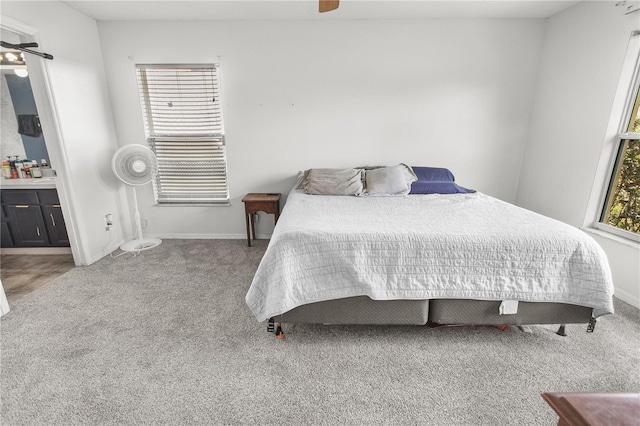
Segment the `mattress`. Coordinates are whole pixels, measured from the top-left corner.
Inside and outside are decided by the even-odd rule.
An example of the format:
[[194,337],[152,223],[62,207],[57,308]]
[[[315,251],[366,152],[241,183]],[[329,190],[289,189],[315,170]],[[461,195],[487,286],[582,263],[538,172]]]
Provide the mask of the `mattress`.
[[605,254],[595,240],[579,229],[480,193],[412,195],[400,197],[370,197],[308,195],[299,190],[292,190],[246,296],[246,302],[259,322],[301,306],[322,301],[362,296],[377,300],[466,299],[496,301],[509,300],[564,303],[592,308],[594,317],[613,313],[611,274]]

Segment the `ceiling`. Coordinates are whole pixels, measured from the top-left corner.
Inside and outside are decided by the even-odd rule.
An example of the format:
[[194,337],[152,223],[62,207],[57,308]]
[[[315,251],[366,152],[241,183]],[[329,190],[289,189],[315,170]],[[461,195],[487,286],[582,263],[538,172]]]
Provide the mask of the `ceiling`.
[[460,18],[466,19],[483,18],[546,18],[572,6],[580,1],[566,0],[547,1],[543,0],[448,0],[444,1],[432,0],[340,0],[340,7],[335,11],[319,14],[317,0],[203,0],[199,1],[185,0],[110,0],[65,0],[64,3],[82,13],[97,20],[225,20],[248,19],[433,19]]

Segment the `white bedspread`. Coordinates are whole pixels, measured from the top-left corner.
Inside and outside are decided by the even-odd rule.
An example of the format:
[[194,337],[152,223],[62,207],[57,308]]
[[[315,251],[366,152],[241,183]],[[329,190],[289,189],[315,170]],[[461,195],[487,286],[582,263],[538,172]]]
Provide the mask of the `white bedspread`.
[[510,300],[566,303],[592,307],[595,317],[613,312],[613,285],[606,256],[598,244],[581,230],[480,193],[443,195],[411,195],[403,197],[360,197],[308,195],[294,189],[290,195],[246,297],[246,302],[258,320],[262,321],[301,305],[326,300],[364,295],[376,300],[452,298],[488,300]]

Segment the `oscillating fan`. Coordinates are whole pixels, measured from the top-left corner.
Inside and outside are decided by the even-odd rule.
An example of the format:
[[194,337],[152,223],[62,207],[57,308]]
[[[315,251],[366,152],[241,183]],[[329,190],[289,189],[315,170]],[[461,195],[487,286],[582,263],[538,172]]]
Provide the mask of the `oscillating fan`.
[[129,252],[150,249],[159,245],[163,241],[155,238],[143,238],[142,233],[142,228],[135,187],[147,184],[152,180],[157,170],[157,160],[153,152],[145,146],[135,144],[133,145],[127,145],[117,150],[112,159],[112,168],[116,176],[123,182],[131,187],[133,191],[133,197],[135,209],[135,218],[136,234],[135,239],[124,243],[120,247],[121,250]]

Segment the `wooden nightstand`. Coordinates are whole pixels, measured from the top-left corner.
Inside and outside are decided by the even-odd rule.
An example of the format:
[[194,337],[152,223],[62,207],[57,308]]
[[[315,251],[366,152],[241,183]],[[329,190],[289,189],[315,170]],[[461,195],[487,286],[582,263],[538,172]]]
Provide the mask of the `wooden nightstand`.
[[638,425],[638,414],[640,410],[640,394],[626,393],[541,393],[542,397],[556,412],[559,416],[558,426],[603,426],[607,425],[628,426]]
[[247,242],[249,247],[251,247],[251,236],[256,239],[254,218],[254,214],[260,211],[262,211],[268,214],[274,214],[275,219],[274,220],[276,224],[279,217],[280,209],[279,203],[281,195],[280,193],[249,193],[241,200],[245,205],[245,212],[247,235]]

